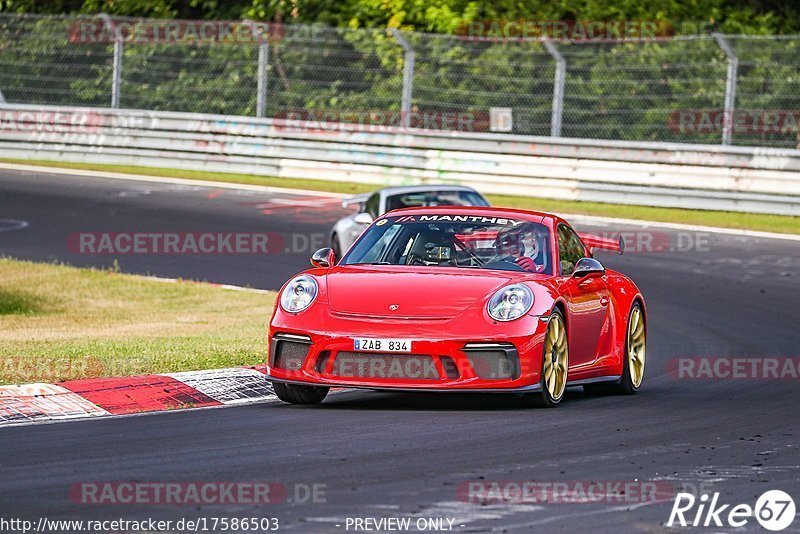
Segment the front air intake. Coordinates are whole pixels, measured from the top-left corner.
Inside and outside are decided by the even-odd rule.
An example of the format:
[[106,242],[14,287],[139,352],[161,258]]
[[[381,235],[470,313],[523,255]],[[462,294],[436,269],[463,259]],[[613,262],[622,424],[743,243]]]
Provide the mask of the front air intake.
[[519,357],[516,349],[512,344],[486,343],[469,343],[461,350],[466,353],[471,366],[478,377],[491,380],[516,379],[521,375]]
[[457,364],[455,362],[452,358],[443,355],[440,359],[443,368],[448,379],[458,379],[460,375]]
[[273,337],[270,350],[270,366],[276,368],[293,371],[301,369],[310,350],[311,346],[311,341],[309,337],[287,334],[278,334]]

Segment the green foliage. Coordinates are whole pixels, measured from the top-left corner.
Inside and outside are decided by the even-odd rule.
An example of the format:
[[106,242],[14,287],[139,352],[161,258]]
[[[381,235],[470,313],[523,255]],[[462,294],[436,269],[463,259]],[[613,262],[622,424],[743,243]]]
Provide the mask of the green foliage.
[[172,0],[85,0],[81,8],[81,12],[87,14],[105,13],[114,16],[152,17],[157,18],[171,18],[177,15],[177,11],[172,5],[176,3]]
[[[479,2],[472,0],[109,0],[0,0],[0,12],[80,13],[94,20],[96,12],[138,17],[280,21],[279,34],[270,40],[267,74],[267,116],[278,116],[294,110],[345,112],[399,111],[403,74],[403,49],[386,28],[401,28],[416,52],[413,109],[424,112],[466,112],[485,117],[491,107],[512,107],[515,133],[547,135],[550,129],[555,61],[540,43],[499,40],[477,41],[463,38],[467,23],[530,21],[645,21],[668,33],[705,35],[703,39],[621,43],[576,43],[558,45],[567,63],[562,135],[575,137],[719,143],[720,132],[676,132],[671,121],[678,110],[720,110],[724,101],[727,58],[708,31],[755,34],[800,33],[800,7],[780,0],[545,0]],[[251,42],[218,44],[124,44],[121,106],[129,108],[254,115],[256,106],[258,44]],[[107,43],[83,44],[69,40],[70,19],[38,18],[0,14],[0,89],[8,101],[45,104],[107,106],[110,101],[113,46]],[[732,43],[740,56],[737,110],[800,110],[800,39],[733,39]],[[735,134],[734,143],[794,147],[798,141],[796,129],[780,134]]]
[[572,20],[595,21],[610,20],[657,21],[673,27],[682,34],[714,29],[728,33],[785,34],[800,32],[800,5],[782,0],[605,0],[530,0],[522,3],[517,0],[494,0],[490,2],[470,0],[52,0],[45,2],[34,0],[0,0],[0,11],[20,13],[73,13],[94,14],[102,12],[117,15],[169,18],[218,19],[228,20],[245,18],[290,23],[317,23],[343,27],[392,27],[452,34],[467,21],[507,20],[548,21]]
[[40,104],[60,104],[98,106],[107,106],[111,87],[111,71],[112,47],[104,45],[81,45],[70,42],[70,28],[74,21],[60,18],[31,18],[22,16],[2,15],[0,19],[0,89],[7,101]]

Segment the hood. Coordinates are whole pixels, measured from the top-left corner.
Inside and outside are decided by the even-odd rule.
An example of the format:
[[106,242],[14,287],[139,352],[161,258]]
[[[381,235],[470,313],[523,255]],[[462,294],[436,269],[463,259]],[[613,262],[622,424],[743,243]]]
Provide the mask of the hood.
[[[390,267],[346,266],[332,269],[326,276],[328,301],[332,310],[349,314],[392,317],[443,318],[455,317],[503,286],[519,278],[518,273],[502,271],[486,271],[466,270],[462,273],[449,269],[437,268],[423,269],[415,268],[412,273],[405,267]],[[390,310],[390,305],[397,305],[397,310]]]

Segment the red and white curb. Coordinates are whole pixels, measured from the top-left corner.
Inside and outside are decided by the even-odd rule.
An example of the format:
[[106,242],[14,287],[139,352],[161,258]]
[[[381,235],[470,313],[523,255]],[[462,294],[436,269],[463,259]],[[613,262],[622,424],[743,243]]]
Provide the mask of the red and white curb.
[[74,380],[55,384],[35,383],[31,384],[0,386],[0,427],[12,425],[70,419],[136,414],[151,412],[241,404],[276,400],[272,387],[266,380],[264,365],[251,368],[234,368],[134,376],[130,377]]

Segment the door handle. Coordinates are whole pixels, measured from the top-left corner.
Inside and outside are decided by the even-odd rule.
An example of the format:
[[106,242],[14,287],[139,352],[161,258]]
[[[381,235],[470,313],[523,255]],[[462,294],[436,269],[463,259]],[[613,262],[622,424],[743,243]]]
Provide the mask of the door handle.
[[603,306],[607,306],[609,303],[609,298],[607,297],[601,297],[600,302],[601,305]]

